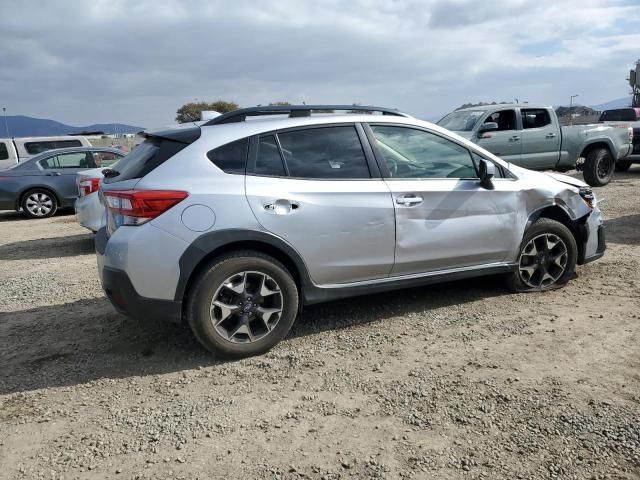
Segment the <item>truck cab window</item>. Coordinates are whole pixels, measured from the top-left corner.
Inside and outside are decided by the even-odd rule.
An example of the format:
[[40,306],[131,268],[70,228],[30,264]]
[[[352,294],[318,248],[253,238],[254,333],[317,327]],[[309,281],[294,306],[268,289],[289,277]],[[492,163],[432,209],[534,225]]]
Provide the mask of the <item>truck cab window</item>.
[[521,112],[522,120],[524,129],[541,128],[551,124],[551,119],[548,110],[544,109],[522,109]]
[[517,127],[515,110],[500,110],[502,111],[497,111],[489,115],[484,122],[485,123],[494,122],[498,124],[498,131],[515,130]]

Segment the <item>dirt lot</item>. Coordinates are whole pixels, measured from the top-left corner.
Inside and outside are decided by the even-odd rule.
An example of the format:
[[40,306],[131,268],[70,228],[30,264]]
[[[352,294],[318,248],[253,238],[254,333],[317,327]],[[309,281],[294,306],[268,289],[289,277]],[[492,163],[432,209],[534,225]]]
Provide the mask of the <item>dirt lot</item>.
[[499,278],[473,280],[347,300],[306,308],[289,338],[265,356],[234,362],[221,362],[208,355],[185,328],[153,321],[133,322],[115,313],[102,294],[97,277],[91,236],[74,223],[73,215],[28,222],[15,213],[0,212],[0,478],[129,478],[326,478],[640,479],[640,165],[598,192],[606,218],[609,248],[603,260],[578,268],[578,277],[562,290],[540,294],[510,295]]

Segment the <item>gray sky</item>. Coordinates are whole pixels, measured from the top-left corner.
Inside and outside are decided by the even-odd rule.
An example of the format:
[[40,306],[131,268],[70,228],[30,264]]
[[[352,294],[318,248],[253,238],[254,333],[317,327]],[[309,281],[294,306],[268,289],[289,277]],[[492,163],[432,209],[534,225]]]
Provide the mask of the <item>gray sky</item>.
[[64,1],[0,0],[0,12],[4,12],[0,37],[0,105],[7,107],[7,113],[49,118],[76,125],[104,122],[120,122],[149,127],[172,123],[177,108],[187,101],[225,99],[247,106],[282,100],[298,103],[359,103],[394,107],[423,118],[435,117],[469,101],[524,101],[566,105],[571,94],[580,94],[579,102],[590,105],[621,97],[629,92],[624,78],[640,53],[640,0],[421,0],[358,0],[270,1],[162,0],[129,2],[120,0]]

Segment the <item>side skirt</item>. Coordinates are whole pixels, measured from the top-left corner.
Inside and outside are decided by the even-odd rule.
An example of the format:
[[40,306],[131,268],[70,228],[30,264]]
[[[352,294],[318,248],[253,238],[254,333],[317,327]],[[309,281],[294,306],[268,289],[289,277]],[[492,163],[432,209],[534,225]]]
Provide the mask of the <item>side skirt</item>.
[[308,305],[337,299],[414,287],[476,277],[499,274],[504,274],[512,272],[518,267],[514,264],[500,263],[485,265],[417,274],[407,275],[347,284],[313,285],[305,285],[303,289],[304,304]]

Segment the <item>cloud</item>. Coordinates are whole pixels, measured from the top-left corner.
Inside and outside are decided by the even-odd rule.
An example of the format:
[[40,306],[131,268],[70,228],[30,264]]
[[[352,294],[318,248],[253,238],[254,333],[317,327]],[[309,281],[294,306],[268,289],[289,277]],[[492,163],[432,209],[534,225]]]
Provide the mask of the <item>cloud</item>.
[[246,106],[278,100],[313,103],[365,103],[396,107],[419,116],[435,116],[468,101],[518,99],[551,104],[563,103],[574,92],[586,103],[595,103],[627,95],[625,76],[638,54],[640,9],[635,2],[603,0],[527,1],[523,0],[480,2],[466,0],[382,1],[364,0],[345,2],[334,0],[299,2],[294,0],[229,2],[213,0],[128,2],[121,0],[78,2],[57,0],[45,2],[0,0],[13,14],[2,19],[0,59],[0,102],[10,113],[40,116],[77,124],[118,121],[147,126],[170,124],[180,104],[197,98],[201,100],[230,99]]

